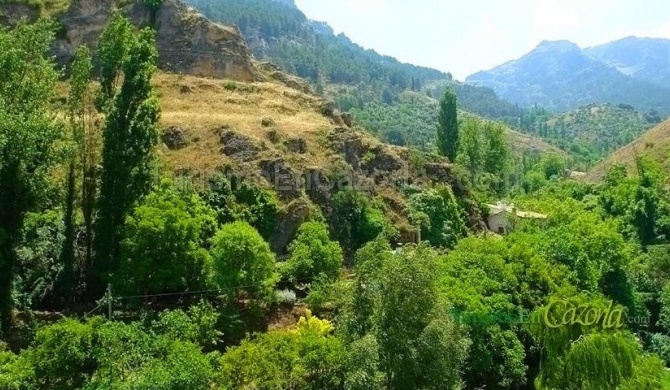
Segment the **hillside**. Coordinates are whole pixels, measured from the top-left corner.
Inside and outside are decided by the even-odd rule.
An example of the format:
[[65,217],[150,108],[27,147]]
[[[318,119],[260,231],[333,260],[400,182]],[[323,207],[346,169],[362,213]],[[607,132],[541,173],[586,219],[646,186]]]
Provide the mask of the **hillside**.
[[666,88],[670,88],[670,39],[631,37],[626,38],[602,45],[585,49],[584,52],[590,56],[614,67],[621,72],[632,77]]
[[160,73],[155,80],[163,111],[160,126],[163,130],[165,141],[172,144],[177,137],[176,146],[165,146],[161,152],[161,158],[166,168],[176,175],[186,175],[204,184],[216,172],[232,170],[242,181],[265,187],[273,187],[287,210],[271,241],[272,247],[282,251],[300,223],[306,219],[305,202],[311,202],[328,211],[332,194],[343,183],[351,183],[356,190],[381,200],[388,215],[400,232],[400,239],[407,243],[414,239],[414,227],[409,223],[403,186],[407,184],[422,186],[435,182],[451,183],[455,193],[464,204],[474,206],[468,209],[470,226],[481,230],[481,217],[470,196],[449,164],[439,157],[425,155],[417,161],[416,154],[405,148],[387,145],[362,132],[349,129],[338,116],[329,115],[328,103],[319,97],[274,82],[252,83],[209,79],[164,73]]
[[623,164],[628,167],[630,172],[634,169],[636,156],[646,156],[661,164],[666,170],[668,167],[668,161],[670,150],[670,120],[666,120],[641,136],[629,144],[615,152],[608,157],[588,172],[586,179],[590,181],[597,181],[601,179],[610,167],[616,164]]
[[661,121],[660,117],[648,113],[644,114],[637,112],[631,105],[590,104],[564,113],[554,114],[540,108],[535,108],[527,111],[513,124],[519,128],[525,133],[543,139],[552,144],[577,156],[587,164],[594,164],[615,150],[628,143]]
[[467,77],[467,82],[491,88],[503,98],[524,107],[531,107],[537,104],[552,110],[569,110],[584,105],[594,103],[628,104],[643,112],[655,110],[666,116],[670,111],[670,91],[647,82],[624,74],[615,68],[591,57],[570,41],[544,41],[529,53],[518,59],[509,62],[487,71],[480,72]]
[[327,23],[310,20],[291,1],[257,0],[186,0],[212,20],[228,25],[238,25],[256,59],[274,61],[288,72],[308,80],[316,89],[335,101],[342,110],[347,111],[353,108],[361,109],[368,103],[394,104],[400,101],[404,92],[409,91],[426,93],[431,95],[448,85],[456,92],[463,109],[482,116],[494,118],[517,115],[518,107],[501,99],[490,89],[459,83],[453,80],[451,75],[437,70],[400,62],[394,58],[360,46],[343,34],[336,35]]
[[[402,93],[398,103],[392,105],[380,103],[368,103],[361,108],[354,108],[350,111],[357,124],[367,129],[385,142],[402,146],[409,146],[420,150],[431,151],[435,148],[436,134],[435,128],[439,107],[438,100],[429,97],[419,93],[411,92]],[[519,157],[527,152],[537,152],[541,153],[552,152],[566,154],[537,136],[522,133],[506,126],[506,133],[509,145],[513,152],[513,155]],[[475,115],[462,109],[459,114],[461,118]]]

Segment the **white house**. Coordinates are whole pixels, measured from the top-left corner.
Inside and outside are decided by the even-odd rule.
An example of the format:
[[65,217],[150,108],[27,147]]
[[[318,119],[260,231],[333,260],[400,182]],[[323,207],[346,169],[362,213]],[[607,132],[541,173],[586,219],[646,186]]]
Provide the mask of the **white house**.
[[546,220],[547,216],[539,213],[524,211],[515,208],[514,204],[508,205],[502,202],[499,202],[494,205],[487,205],[490,209],[487,221],[489,230],[499,234],[507,234],[513,227],[513,222],[515,218],[527,219]]

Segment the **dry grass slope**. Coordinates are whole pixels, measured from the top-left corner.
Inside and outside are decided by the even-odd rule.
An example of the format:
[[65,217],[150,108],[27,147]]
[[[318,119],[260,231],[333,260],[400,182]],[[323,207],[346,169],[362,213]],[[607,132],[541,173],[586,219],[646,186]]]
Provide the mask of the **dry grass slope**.
[[585,179],[592,182],[597,182],[603,178],[609,167],[617,163],[624,164],[631,170],[633,169],[636,155],[649,157],[663,165],[666,168],[668,168],[670,147],[670,120],[667,120],[644,134],[633,142],[620,149],[608,157],[590,171]]
[[[230,80],[210,79],[163,73],[154,78],[162,108],[161,127],[178,126],[185,129],[189,144],[181,150],[163,150],[162,155],[167,168],[171,170],[208,171],[233,163],[232,159],[220,153],[220,130],[225,127],[250,138],[261,147],[261,154],[270,155],[285,152],[281,143],[273,144],[268,138],[268,133],[275,130],[281,140],[299,136],[306,140],[308,153],[299,157],[304,164],[325,165],[325,151],[318,146],[325,132],[333,126],[329,119],[319,112],[321,99],[275,83],[243,83]],[[262,125],[263,118],[270,118],[275,123],[270,126]]]

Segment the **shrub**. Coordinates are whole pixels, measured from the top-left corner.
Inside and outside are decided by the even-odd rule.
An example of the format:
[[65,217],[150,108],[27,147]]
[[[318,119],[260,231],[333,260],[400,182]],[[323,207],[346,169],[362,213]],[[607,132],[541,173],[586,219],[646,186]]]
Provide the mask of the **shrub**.
[[165,182],[162,186],[147,196],[141,205],[135,208],[125,222],[124,229],[126,239],[122,242],[122,258],[116,284],[131,293],[162,293],[168,291],[179,291],[185,289],[196,289],[205,287],[210,276],[211,260],[205,247],[206,239],[216,224],[213,211],[205,206],[196,194],[181,194],[169,182]]
[[332,279],[336,278],[343,263],[343,256],[342,249],[336,241],[331,241],[325,224],[318,222],[307,222],[300,226],[296,239],[289,246],[290,257],[285,266],[285,274],[291,281],[311,281],[319,275],[324,275],[328,278]]
[[253,299],[269,301],[272,296],[273,288],[277,280],[277,275],[275,271],[275,258],[269,246],[252,226],[245,222],[235,222],[223,226],[214,238],[211,253],[213,258],[215,271],[215,282],[232,298],[239,298],[243,292]]

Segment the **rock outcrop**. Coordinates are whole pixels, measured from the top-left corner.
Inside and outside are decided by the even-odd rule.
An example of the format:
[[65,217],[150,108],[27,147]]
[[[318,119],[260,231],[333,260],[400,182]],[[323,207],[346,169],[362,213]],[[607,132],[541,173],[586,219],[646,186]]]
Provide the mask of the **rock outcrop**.
[[64,33],[55,43],[54,52],[60,63],[69,64],[77,47],[83,44],[94,48],[102,31],[111,17],[113,9],[117,7],[138,27],[152,26],[156,31],[156,39],[159,56],[159,67],[166,71],[205,77],[228,78],[244,81],[256,81],[259,77],[252,63],[250,52],[238,28],[219,25],[191,9],[178,0],[165,0],[160,8],[154,14],[139,0],[121,3],[110,0],[74,0],[67,11],[60,19]]

